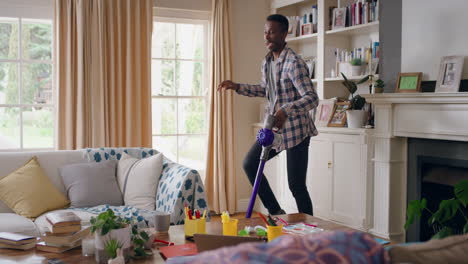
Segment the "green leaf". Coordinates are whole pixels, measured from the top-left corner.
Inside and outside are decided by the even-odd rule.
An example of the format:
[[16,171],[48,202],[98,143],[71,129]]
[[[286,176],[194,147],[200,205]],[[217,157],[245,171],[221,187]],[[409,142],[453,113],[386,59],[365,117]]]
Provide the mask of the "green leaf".
[[448,200],[444,200],[440,203],[439,208],[429,220],[429,224],[433,224],[437,222],[443,223],[453,218],[456,214],[460,206],[460,201],[453,198]]
[[453,231],[450,227],[444,226],[441,230],[434,235],[431,239],[440,239],[453,235]]
[[428,201],[424,198],[421,200],[415,200],[411,201],[408,205],[407,212],[407,218],[406,222],[404,226],[405,230],[407,230],[409,226],[413,223],[415,218],[420,218],[422,214],[422,211],[426,208],[427,202]]
[[349,82],[349,81],[345,75],[341,72],[340,72],[342,76],[345,81],[345,82]]
[[361,84],[368,81],[370,77],[370,75],[368,75],[366,76],[357,82],[357,84]]
[[454,188],[455,195],[461,202],[465,208],[468,204],[468,180],[463,180],[455,185],[455,190]]
[[146,231],[142,231],[141,230],[140,235],[145,241],[148,241],[149,240],[149,236],[148,233],[144,232]]
[[138,247],[134,249],[135,255],[136,256],[146,256],[148,255],[144,250],[143,248],[139,247]]

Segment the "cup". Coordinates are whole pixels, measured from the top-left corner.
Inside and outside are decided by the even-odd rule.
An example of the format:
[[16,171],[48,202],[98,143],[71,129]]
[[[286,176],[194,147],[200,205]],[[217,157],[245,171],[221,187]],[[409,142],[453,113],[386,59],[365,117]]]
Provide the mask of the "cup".
[[232,236],[237,236],[237,233],[238,219],[230,219],[230,221],[228,222],[223,222],[223,235]]
[[89,235],[83,238],[82,241],[82,255],[85,256],[93,256],[95,253],[95,239],[94,234],[89,234]]
[[155,216],[154,217],[154,225],[156,232],[168,232],[170,225],[170,214],[168,213],[160,212],[156,212]]
[[206,220],[205,218],[195,219],[191,219],[185,218],[184,224],[184,228],[185,236],[188,237],[193,237],[193,236],[195,233],[204,234],[206,233]]
[[276,238],[282,235],[283,235],[283,233],[282,231],[283,225],[273,226],[268,225],[267,228],[267,234],[268,242],[272,241]]

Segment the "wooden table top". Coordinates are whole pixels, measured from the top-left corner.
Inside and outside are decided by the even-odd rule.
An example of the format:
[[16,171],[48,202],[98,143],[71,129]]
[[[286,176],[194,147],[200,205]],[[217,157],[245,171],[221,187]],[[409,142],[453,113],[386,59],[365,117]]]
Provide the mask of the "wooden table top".
[[[26,263],[30,264],[39,263],[47,263],[49,259],[55,258],[61,260],[67,264],[80,263],[87,264],[96,263],[94,257],[86,257],[82,256],[81,248],[77,248],[66,252],[58,254],[45,252],[34,249],[26,251],[5,249],[0,249],[0,262],[5,264],[16,263]],[[310,223],[315,222],[319,228],[326,230],[356,230],[351,228],[320,219],[306,214],[302,214],[298,213],[278,216],[290,223],[294,223],[305,222]],[[168,233],[158,233],[156,237],[159,239],[172,242],[178,245],[192,242],[185,239],[184,230],[184,225],[179,225],[175,226],[171,226]],[[153,244],[153,255],[140,260],[133,260],[129,263],[149,264],[158,263],[164,263],[163,259],[159,253],[158,248],[166,245],[162,244]],[[222,222],[208,222],[206,225],[206,232],[209,234],[222,234]],[[256,218],[246,219],[239,219],[238,230],[246,226],[264,225],[260,218]]]

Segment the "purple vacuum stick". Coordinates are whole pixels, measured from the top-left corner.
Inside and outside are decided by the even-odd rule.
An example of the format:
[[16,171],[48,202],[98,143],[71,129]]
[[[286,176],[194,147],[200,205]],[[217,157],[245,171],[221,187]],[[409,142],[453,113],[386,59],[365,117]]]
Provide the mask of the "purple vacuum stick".
[[257,141],[262,147],[262,151],[260,157],[260,161],[255,180],[249,204],[246,215],[246,218],[251,218],[252,213],[258,191],[259,186],[262,179],[264,167],[267,160],[275,138],[275,134],[272,130],[275,120],[274,115],[268,115],[264,123],[264,127],[258,132],[257,137]]

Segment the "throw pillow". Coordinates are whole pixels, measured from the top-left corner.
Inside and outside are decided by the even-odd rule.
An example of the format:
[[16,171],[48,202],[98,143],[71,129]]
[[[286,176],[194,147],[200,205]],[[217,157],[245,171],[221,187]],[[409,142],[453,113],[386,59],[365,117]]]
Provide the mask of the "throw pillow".
[[430,263],[467,263],[468,257],[468,234],[458,235],[452,236],[442,239],[435,239],[422,243],[418,243],[405,246],[395,246],[390,249],[390,255],[392,263],[413,263],[417,264],[419,263],[423,264]]
[[116,205],[123,205],[122,194],[118,186],[116,178],[117,161],[112,160],[99,163],[94,162],[86,163],[72,164],[61,167],[59,171],[71,202],[71,207],[91,207],[103,204]]
[[135,206],[140,209],[153,210],[155,209],[155,200],[157,188],[162,170],[163,160],[163,156],[161,153],[141,160],[135,158],[122,152],[122,156],[118,164],[117,175],[118,184],[123,195],[125,205]]
[[45,212],[66,207],[70,203],[67,199],[53,184],[47,176],[37,160],[35,156],[24,165],[0,180],[0,199],[16,213],[22,216],[30,218],[34,218]]

